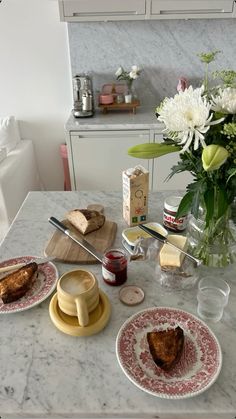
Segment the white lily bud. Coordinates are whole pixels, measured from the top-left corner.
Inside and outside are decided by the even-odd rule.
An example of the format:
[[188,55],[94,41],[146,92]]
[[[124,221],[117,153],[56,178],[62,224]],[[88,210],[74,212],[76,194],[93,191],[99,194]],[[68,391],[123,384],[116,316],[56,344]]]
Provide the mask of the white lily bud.
[[115,76],[118,77],[123,73],[123,68],[120,66],[115,73]]
[[228,151],[223,147],[218,145],[212,144],[207,146],[203,149],[202,156],[202,161],[204,170],[208,171],[212,171],[217,170],[224,164],[227,159],[229,155]]

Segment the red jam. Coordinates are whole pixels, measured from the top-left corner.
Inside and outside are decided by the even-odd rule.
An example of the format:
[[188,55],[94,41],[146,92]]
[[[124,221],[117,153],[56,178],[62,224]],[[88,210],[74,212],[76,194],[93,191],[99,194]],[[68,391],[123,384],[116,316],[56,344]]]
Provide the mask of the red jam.
[[115,286],[122,285],[127,279],[127,258],[126,254],[123,250],[119,249],[110,249],[103,255],[102,266],[102,275],[104,280],[107,284]]

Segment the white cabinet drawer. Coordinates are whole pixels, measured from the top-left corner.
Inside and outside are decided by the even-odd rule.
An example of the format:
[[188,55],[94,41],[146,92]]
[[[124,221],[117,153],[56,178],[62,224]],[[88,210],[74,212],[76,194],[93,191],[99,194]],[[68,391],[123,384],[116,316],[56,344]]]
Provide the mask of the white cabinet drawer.
[[173,16],[184,15],[188,16],[191,15],[205,15],[217,14],[221,15],[228,14],[232,14],[234,6],[234,0],[171,0],[151,0],[151,15],[160,15],[169,17]]
[[[140,164],[150,171],[150,164],[149,160],[144,160],[133,158],[128,155],[128,149],[136,144],[149,142],[150,136],[149,131],[145,130],[136,130],[124,131],[88,131],[73,133],[70,134],[69,142],[70,154],[70,173],[72,188],[76,190],[122,190],[122,171]],[[150,173],[150,189],[152,177]]]
[[134,17],[138,15],[145,15],[145,8],[146,4],[145,0],[98,0],[67,0],[59,2],[60,8],[61,20],[67,20],[71,21],[76,20],[76,21],[103,20],[119,20],[128,16],[130,17]]

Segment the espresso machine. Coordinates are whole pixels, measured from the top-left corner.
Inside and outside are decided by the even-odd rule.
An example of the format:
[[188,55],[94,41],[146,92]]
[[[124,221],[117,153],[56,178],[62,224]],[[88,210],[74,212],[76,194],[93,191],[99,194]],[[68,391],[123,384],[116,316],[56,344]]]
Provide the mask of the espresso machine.
[[89,117],[93,116],[94,112],[94,102],[92,88],[92,80],[88,75],[84,74],[78,74],[73,77],[73,94],[74,102],[73,113],[74,117],[78,118]]

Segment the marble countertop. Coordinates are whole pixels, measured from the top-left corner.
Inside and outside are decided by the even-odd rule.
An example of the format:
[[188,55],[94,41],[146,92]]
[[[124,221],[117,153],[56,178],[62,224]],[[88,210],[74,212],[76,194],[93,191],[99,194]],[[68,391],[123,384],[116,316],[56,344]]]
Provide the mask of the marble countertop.
[[137,109],[137,113],[135,114],[128,112],[119,112],[115,111],[104,114],[97,108],[93,117],[85,118],[76,118],[71,114],[68,120],[65,125],[66,131],[91,130],[102,130],[139,129],[153,129],[157,130],[161,132],[163,127],[161,123],[157,121],[155,114],[155,108],[146,108],[141,106],[141,107]]
[[[236,414],[236,400],[235,383],[236,361],[235,353],[236,341],[236,317],[235,310],[236,294],[235,273],[232,268],[213,273],[226,278],[231,286],[230,299],[223,318],[219,323],[210,325],[221,345],[223,357],[223,367],[216,381],[207,391],[196,397],[180,400],[168,400],[155,397],[137,388],[125,375],[118,364],[115,347],[117,334],[121,326],[131,315],[148,307],[165,306],[181,308],[196,315],[196,289],[174,292],[166,291],[159,286],[153,263],[136,261],[129,264],[127,284],[136,284],[142,287],[145,292],[145,299],[139,306],[130,307],[122,304],[118,297],[120,287],[111,287],[102,281],[100,264],[86,266],[97,276],[101,288],[109,297],[112,307],[112,314],[109,322],[105,329],[96,335],[88,337],[74,337],[64,334],[55,327],[49,316],[50,297],[42,303],[24,312],[0,316],[1,343],[0,348],[1,375],[0,386],[0,415],[2,419],[28,418],[68,418],[154,418],[165,419],[170,418],[233,419]],[[1,261],[17,256],[32,255],[43,256],[45,247],[55,230],[48,222],[48,218],[52,215],[62,220],[67,210],[78,207],[84,207],[92,203],[102,203],[105,207],[106,218],[118,222],[118,230],[114,246],[121,246],[121,231],[127,227],[122,218],[122,193],[92,192],[30,192],[0,248]],[[149,205],[149,220],[161,222],[164,197],[173,193],[169,191],[165,193],[151,193]],[[66,271],[79,266],[55,262],[60,275]]]

